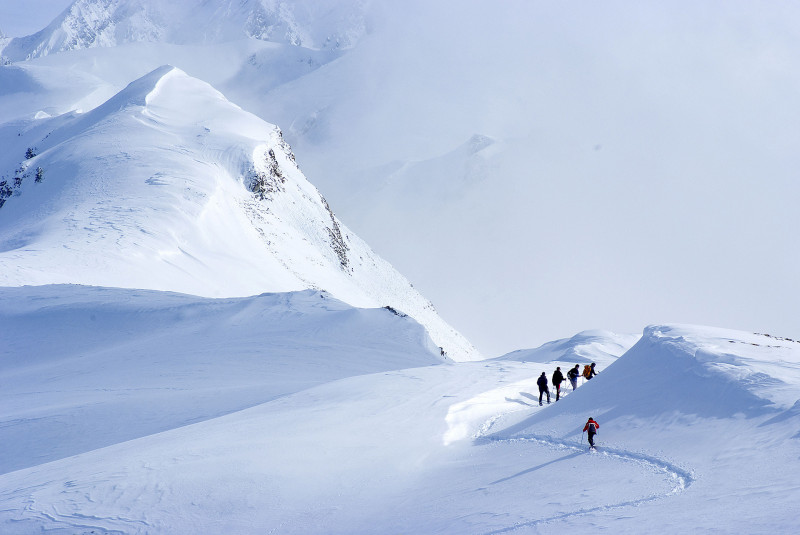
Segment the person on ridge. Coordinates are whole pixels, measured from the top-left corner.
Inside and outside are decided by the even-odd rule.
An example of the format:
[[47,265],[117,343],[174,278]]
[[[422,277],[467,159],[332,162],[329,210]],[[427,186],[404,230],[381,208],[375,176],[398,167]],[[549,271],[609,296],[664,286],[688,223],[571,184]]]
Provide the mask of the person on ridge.
[[574,392],[578,385],[577,386],[578,379],[580,375],[579,364],[576,364],[574,368],[572,368],[567,372],[567,376],[570,382],[572,386]]
[[584,432],[588,432],[588,441],[590,445],[590,449],[595,449],[594,438],[595,434],[598,433],[599,425],[591,416],[587,422],[583,429]]
[[548,405],[550,402],[550,395],[548,387],[548,381],[546,376],[546,372],[542,372],[541,376],[537,379],[537,384],[539,388],[539,405],[542,406],[542,398],[543,394],[547,393],[547,399]]
[[591,378],[597,375],[597,373],[595,370],[595,364],[593,361],[590,366],[590,377],[588,378]]
[[556,390],[556,401],[558,401],[560,397],[560,384],[563,382],[564,378],[559,366],[553,374],[552,379],[552,383]]

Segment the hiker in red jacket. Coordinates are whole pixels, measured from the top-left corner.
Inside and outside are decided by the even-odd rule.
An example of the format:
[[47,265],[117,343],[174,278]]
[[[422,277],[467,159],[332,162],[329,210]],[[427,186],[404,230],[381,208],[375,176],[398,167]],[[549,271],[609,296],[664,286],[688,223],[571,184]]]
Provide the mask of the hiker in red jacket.
[[595,449],[594,437],[597,432],[599,428],[599,424],[594,420],[590,417],[587,422],[583,429],[584,433],[588,431],[588,441],[590,445],[590,449]]

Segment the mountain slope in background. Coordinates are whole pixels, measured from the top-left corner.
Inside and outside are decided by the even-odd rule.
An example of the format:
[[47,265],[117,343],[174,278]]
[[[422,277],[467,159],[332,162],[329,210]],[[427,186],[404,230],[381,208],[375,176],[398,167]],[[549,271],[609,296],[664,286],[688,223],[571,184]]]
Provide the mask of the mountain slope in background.
[[2,51],[2,55],[15,62],[67,51],[98,47],[112,47],[135,42],[152,42],[181,44],[198,43],[217,43],[246,38],[282,43],[314,49],[335,49],[352,47],[365,33],[364,2],[342,1],[321,3],[310,1],[246,0],[234,2],[210,2],[198,0],[186,0],[168,3],[155,0],[76,0],[72,5],[44,29],[30,36],[12,39]]
[[10,142],[1,162],[8,171],[0,211],[0,285],[71,283],[102,286],[167,290],[212,297],[253,295],[266,291],[293,291],[309,288],[322,289],[357,307],[393,306],[426,326],[435,342],[457,360],[476,358],[478,353],[457,332],[443,322],[431,305],[398,273],[341,224],[319,192],[304,178],[278,129],[230,103],[211,86],[166,65],[137,80],[103,104],[86,113],[6,123],[0,133]]

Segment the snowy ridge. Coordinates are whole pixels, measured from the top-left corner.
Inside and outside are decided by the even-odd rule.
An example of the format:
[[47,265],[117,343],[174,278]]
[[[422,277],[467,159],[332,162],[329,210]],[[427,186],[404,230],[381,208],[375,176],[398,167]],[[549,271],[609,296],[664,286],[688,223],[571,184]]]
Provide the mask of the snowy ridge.
[[[354,375],[442,363],[443,359],[430,352],[428,335],[416,322],[381,309],[355,309],[324,293],[311,291],[222,299],[209,299],[173,293],[66,285],[0,289],[0,325],[7,336],[1,350],[3,391],[1,437],[7,446],[0,467],[1,473],[29,466],[32,459],[45,462],[241,410],[316,385]],[[108,426],[109,414],[116,414],[125,425]],[[65,426],[71,431],[59,437]]]
[[[323,289],[356,307],[391,307],[417,319],[428,328],[434,341],[456,359],[467,360],[479,356],[467,341],[439,318],[432,306],[406,280],[339,221],[321,194],[306,180],[277,128],[240,109],[209,85],[169,66],[163,66],[134,82],[99,107],[85,114],[71,114],[13,125],[18,153],[0,212],[0,285],[71,283],[110,287],[158,289],[211,297],[244,296],[266,292]],[[33,156],[22,147],[36,147]]]
[[544,363],[554,361],[570,363],[580,363],[601,362],[604,366],[609,364],[627,351],[640,339],[640,335],[623,335],[601,330],[589,330],[577,334],[570,338],[549,342],[535,349],[526,349],[514,351],[496,358],[500,360],[511,360],[523,362],[539,362]]
[[217,43],[247,38],[283,43],[314,49],[327,48],[335,49],[352,47],[365,32],[364,3],[347,1],[327,2],[323,5],[313,1],[245,0],[237,2],[209,2],[198,0],[185,0],[178,2],[164,2],[157,0],[76,0],[69,8],[44,29],[30,36],[12,39],[0,53],[13,61],[21,61],[66,51],[100,47],[112,47],[134,42],[189,43]]

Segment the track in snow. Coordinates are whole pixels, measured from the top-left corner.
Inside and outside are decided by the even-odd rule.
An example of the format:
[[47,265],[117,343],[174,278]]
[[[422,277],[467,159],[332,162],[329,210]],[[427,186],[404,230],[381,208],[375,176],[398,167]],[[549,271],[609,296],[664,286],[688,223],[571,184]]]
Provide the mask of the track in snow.
[[[579,445],[572,441],[543,435],[523,434],[510,437],[502,435],[502,431],[491,432],[499,420],[510,412],[516,412],[520,401],[514,396],[510,398],[508,393],[524,383],[516,383],[486,392],[454,406],[455,412],[465,415],[463,419],[475,418],[473,423],[482,417],[483,423],[477,426],[477,432],[473,437],[477,444],[486,443],[502,443],[529,442],[578,454],[597,455],[607,459],[638,464],[644,469],[664,474],[671,485],[668,491],[648,495],[643,497],[595,507],[589,507],[543,518],[517,523],[508,527],[486,532],[485,535],[505,533],[524,528],[589,514],[636,506],[675,495],[682,492],[690,486],[694,480],[692,473],[666,460],[649,455],[616,448],[602,447],[594,452],[587,452],[588,444]],[[510,410],[501,410],[486,418],[486,411],[481,412],[481,407],[494,407],[497,411],[501,398],[506,408],[515,407]],[[525,403],[521,404],[540,410],[535,403],[539,400],[525,391],[531,390],[530,385],[518,394],[534,401],[533,405]],[[562,394],[563,398],[572,393],[565,390]],[[506,479],[501,479],[491,484],[502,483]]]
[[[517,436],[513,438],[505,438],[497,436],[487,436],[480,439],[490,443],[532,442],[538,444],[563,450],[570,450],[580,454],[598,455],[627,462],[637,463],[648,469],[658,472],[663,472],[673,484],[672,488],[667,492],[654,494],[636,499],[594,507],[578,509],[570,512],[524,522],[517,523],[511,526],[491,531],[485,532],[484,535],[491,535],[511,532],[521,528],[530,527],[578,516],[636,506],[671,496],[684,491],[694,482],[693,474],[665,460],[648,455],[615,448],[604,447],[594,452],[586,452],[587,445],[578,446],[573,442],[546,436],[528,434]],[[500,480],[493,483],[498,483],[504,480]]]

